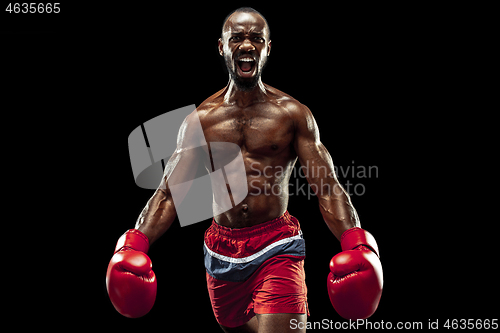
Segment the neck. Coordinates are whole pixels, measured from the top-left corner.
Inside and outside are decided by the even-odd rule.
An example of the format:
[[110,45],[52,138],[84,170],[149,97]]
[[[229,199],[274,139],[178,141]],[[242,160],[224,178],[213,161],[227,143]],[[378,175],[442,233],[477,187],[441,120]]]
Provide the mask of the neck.
[[233,104],[235,103],[240,106],[247,106],[256,102],[265,101],[266,89],[260,78],[259,77],[257,85],[253,88],[248,90],[241,90],[235,83],[231,78],[226,88],[225,95],[224,99],[226,103]]

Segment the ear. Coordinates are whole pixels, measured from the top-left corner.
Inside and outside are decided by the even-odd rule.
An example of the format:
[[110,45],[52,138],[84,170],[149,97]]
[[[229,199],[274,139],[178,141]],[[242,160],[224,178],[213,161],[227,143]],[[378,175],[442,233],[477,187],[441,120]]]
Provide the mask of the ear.
[[218,43],[219,54],[222,56],[223,56],[223,45],[222,40],[223,39],[219,38]]
[[271,51],[271,41],[272,43],[271,39],[268,43],[268,49],[267,56],[269,56]]

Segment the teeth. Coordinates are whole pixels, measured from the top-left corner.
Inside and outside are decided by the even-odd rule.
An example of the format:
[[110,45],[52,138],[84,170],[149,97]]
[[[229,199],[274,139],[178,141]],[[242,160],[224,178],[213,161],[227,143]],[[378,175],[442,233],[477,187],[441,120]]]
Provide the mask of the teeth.
[[244,59],[240,59],[237,61],[250,62],[254,62],[254,60],[250,58],[242,58]]

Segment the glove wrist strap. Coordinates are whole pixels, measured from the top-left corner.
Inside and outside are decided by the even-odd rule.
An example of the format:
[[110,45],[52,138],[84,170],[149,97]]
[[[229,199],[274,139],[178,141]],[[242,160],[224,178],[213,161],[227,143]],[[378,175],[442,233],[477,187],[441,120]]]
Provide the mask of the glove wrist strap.
[[341,246],[343,251],[351,250],[361,245],[363,245],[369,248],[379,257],[379,249],[374,237],[370,233],[363,229],[358,227],[354,227],[347,230],[342,234],[341,239]]
[[135,250],[147,253],[149,246],[149,241],[146,235],[145,235],[140,231],[136,229],[130,229],[124,233],[119,239],[116,245],[115,249],[115,253],[119,251],[125,247],[129,247]]

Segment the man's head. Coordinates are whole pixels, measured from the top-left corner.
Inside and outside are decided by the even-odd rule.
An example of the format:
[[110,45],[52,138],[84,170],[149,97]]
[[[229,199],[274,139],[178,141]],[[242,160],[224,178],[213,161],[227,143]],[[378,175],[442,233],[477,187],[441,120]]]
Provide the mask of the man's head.
[[271,49],[270,31],[267,22],[263,16],[254,9],[247,7],[242,7],[232,12],[226,19],[223,25],[222,35],[219,41],[219,54],[224,57],[225,62],[232,79],[241,90],[249,90],[255,87],[258,83]]

